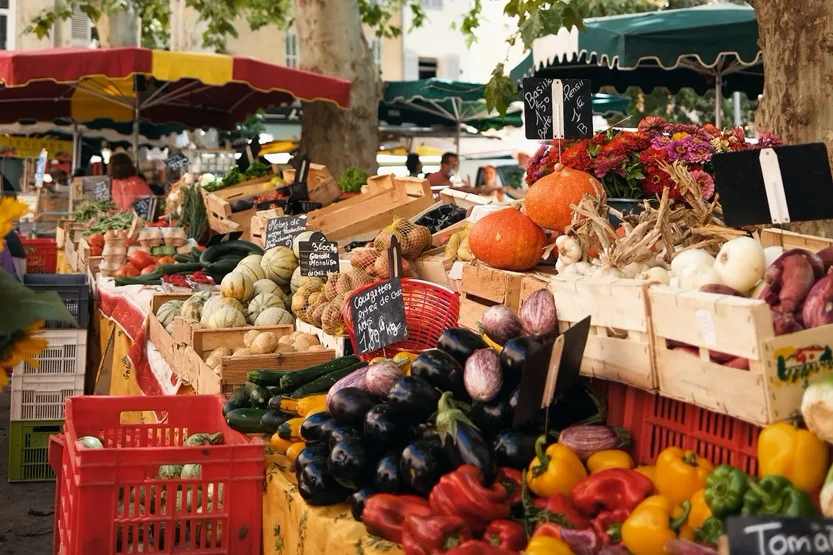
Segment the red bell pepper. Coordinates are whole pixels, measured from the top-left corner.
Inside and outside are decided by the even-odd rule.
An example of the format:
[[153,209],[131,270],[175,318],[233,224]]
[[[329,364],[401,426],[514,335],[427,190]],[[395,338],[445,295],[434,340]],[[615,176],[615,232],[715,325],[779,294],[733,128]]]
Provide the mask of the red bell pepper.
[[460,517],[451,515],[433,516],[409,515],[405,519],[402,531],[402,547],[406,555],[434,555],[441,554],[471,538],[471,533],[465,521]]
[[521,551],[527,546],[527,537],[525,527],[521,524],[515,521],[507,520],[497,520],[490,523],[487,527],[482,539],[492,545],[516,551]]
[[473,533],[481,534],[490,521],[509,518],[511,510],[511,501],[514,494],[502,481],[498,480],[488,487],[482,485],[483,476],[480,470],[472,465],[462,465],[455,470],[444,475],[434,487],[429,496],[429,503],[435,515],[456,515],[462,517],[469,525]]
[[519,470],[507,467],[503,467],[498,470],[497,481],[501,482],[510,494],[509,503],[513,506],[521,504],[522,500],[522,487],[523,473]]
[[621,525],[630,516],[631,510],[621,509],[600,512],[592,522],[592,526],[603,546],[617,546],[621,544]]
[[518,555],[516,551],[515,551],[492,545],[483,541],[477,540],[470,540],[446,552],[446,555]]
[[654,490],[653,482],[646,476],[634,470],[622,468],[610,468],[592,474],[578,482],[572,490],[573,503],[578,510],[589,516],[594,516],[603,511],[611,511],[622,509],[630,512],[640,503],[652,494]]
[[538,522],[554,522],[571,528],[575,528],[579,529],[588,527],[590,524],[588,519],[576,509],[573,503],[569,497],[561,493],[557,493],[548,498],[534,498],[533,503],[538,510],[532,515]]
[[431,509],[427,501],[419,496],[408,495],[376,494],[367,500],[362,516],[362,520],[369,534],[381,537],[386,540],[402,544],[402,530],[405,519],[411,515],[426,517],[431,516]]

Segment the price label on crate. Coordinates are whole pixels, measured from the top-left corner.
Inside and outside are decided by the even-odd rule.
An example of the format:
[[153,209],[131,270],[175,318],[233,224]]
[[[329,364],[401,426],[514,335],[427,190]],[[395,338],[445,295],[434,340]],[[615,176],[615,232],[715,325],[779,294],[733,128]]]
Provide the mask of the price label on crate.
[[300,271],[301,276],[321,277],[325,277],[330,273],[338,273],[339,267],[338,246],[336,242],[328,241],[324,235],[319,232],[314,232],[308,241],[302,241],[299,245],[300,261],[299,259]]
[[265,250],[281,246],[292,247],[292,243],[296,235],[306,230],[306,215],[301,215],[297,216],[285,216],[270,218],[267,223],[265,242]]
[[[755,517],[729,517],[727,523],[727,534],[729,542],[729,554],[760,555],[803,554],[809,555],[833,553],[833,520],[821,518],[795,518],[776,516],[759,516]],[[811,503],[808,497],[807,502]]]
[[172,171],[176,171],[181,170],[188,166],[190,162],[188,158],[184,155],[180,153],[181,154],[176,154],[166,159],[165,163],[168,169]]

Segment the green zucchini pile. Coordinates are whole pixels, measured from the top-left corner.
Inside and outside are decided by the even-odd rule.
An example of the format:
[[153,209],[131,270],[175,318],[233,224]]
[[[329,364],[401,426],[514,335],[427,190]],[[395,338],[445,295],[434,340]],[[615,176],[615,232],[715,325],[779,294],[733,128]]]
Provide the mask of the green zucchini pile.
[[234,240],[221,243],[207,248],[202,252],[194,246],[189,253],[181,253],[174,256],[177,263],[157,265],[156,271],[136,277],[115,277],[116,286],[131,285],[160,285],[162,276],[172,274],[191,274],[197,271],[202,271],[213,278],[218,285],[226,275],[234,270],[242,259],[251,254],[263,255],[265,251],[259,246],[251,242],[242,240]]
[[293,399],[300,399],[307,396],[326,393],[337,381],[367,364],[351,354],[301,370],[280,371],[268,370],[255,370],[247,373],[248,380],[245,385],[235,390],[223,408],[223,413],[229,426],[233,429],[245,433],[275,433],[288,418],[280,409],[280,402],[288,396]]

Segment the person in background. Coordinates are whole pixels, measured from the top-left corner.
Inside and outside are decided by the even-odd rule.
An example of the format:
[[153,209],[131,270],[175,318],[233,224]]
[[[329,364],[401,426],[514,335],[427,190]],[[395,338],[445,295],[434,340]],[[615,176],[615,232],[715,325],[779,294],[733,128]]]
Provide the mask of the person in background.
[[414,153],[409,153],[407,157],[405,165],[409,173],[409,177],[418,177],[422,172],[423,166],[421,162],[418,154]]
[[[20,239],[16,231],[12,230],[4,238],[5,247],[0,255],[0,266],[13,276],[20,280],[25,271],[26,263],[26,252]],[[1,194],[16,197],[16,191],[10,181],[0,172],[3,189]]]
[[483,169],[482,173],[483,181],[482,186],[488,188],[497,188],[497,170],[495,166],[491,165],[486,165]]
[[[454,185],[452,181],[456,176],[456,173],[459,169],[459,158],[457,154],[451,152],[447,152],[442,155],[440,165],[440,170],[427,176],[430,186],[440,186],[445,185],[450,187]],[[464,185],[468,186],[467,180],[465,180]]]
[[111,199],[119,209],[127,211],[132,209],[133,202],[140,198],[153,195],[153,192],[145,180],[139,177],[135,166],[129,155],[123,151],[111,155],[108,167],[108,174],[111,179]]
[[254,161],[259,161],[267,166],[271,164],[267,159],[259,156],[261,148],[258,136],[252,138],[250,143],[242,147],[239,158],[237,160],[237,165],[240,171],[241,172],[245,172]]

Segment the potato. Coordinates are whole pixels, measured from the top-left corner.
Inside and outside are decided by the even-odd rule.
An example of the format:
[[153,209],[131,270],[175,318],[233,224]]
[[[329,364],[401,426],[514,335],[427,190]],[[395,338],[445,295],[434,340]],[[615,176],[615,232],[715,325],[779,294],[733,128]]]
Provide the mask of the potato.
[[292,344],[296,351],[302,352],[307,351],[312,344],[307,337],[300,337]]
[[249,348],[237,348],[232,355],[232,357],[238,357],[249,356],[252,354]]
[[278,340],[274,333],[270,332],[263,332],[258,335],[251,344],[250,347],[252,354],[266,354],[274,352],[278,345]]
[[231,356],[232,352],[231,348],[225,347],[218,347],[212,351],[209,355],[209,357],[215,357]]
[[208,367],[214,370],[220,366],[222,362],[222,356],[217,356],[213,354],[207,358],[205,362]]
[[284,335],[279,338],[278,341],[279,344],[287,344],[291,345],[294,341],[294,338],[290,335]]
[[309,333],[301,332],[295,339],[295,341],[302,338],[309,342],[310,345],[321,344],[317,336]]
[[275,352],[282,353],[291,353],[296,352],[294,347],[290,344],[278,344]]
[[314,344],[316,345],[312,345],[308,348],[308,352],[319,351],[326,351],[327,347],[324,346],[319,344]]
[[305,332],[297,331],[297,330],[293,332],[289,335],[289,336],[293,342],[301,335]]
[[246,348],[251,347],[252,344],[261,332],[257,330],[251,330],[246,332],[243,339],[243,343]]

